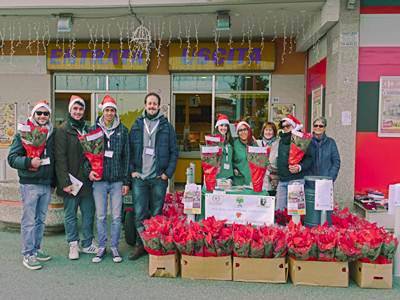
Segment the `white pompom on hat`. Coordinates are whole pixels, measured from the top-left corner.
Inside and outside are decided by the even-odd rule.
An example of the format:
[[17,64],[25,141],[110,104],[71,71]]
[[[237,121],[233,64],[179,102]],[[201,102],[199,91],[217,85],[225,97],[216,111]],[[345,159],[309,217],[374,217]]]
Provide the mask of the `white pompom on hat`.
[[110,107],[115,109],[116,111],[117,109],[117,104],[115,99],[108,95],[106,95],[103,99],[101,103],[100,102],[99,107],[103,112],[105,108]]
[[72,95],[70,98],[69,104],[68,107],[68,111],[71,112],[71,109],[73,105],[77,103],[81,104],[84,108],[86,107],[85,102],[82,98],[76,95]]

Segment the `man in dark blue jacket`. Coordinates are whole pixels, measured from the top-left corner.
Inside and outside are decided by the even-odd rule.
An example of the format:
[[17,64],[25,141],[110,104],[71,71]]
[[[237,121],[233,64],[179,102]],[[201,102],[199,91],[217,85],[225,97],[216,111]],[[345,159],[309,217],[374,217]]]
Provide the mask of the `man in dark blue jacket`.
[[[161,99],[159,95],[155,93],[150,93],[145,96],[145,109],[142,116],[137,119],[130,132],[130,168],[132,179],[132,188],[135,216],[135,226],[139,234],[144,230],[143,221],[153,216],[161,214],[169,179],[173,176],[175,170],[178,157],[178,152],[175,129],[172,126],[160,111],[160,105]],[[128,258],[134,260],[145,254],[142,239],[138,236],[132,253]]]
[[324,117],[320,117],[313,121],[313,137],[311,145],[310,143],[310,148],[313,154],[313,162],[312,166],[310,170],[310,174],[314,176],[327,176],[331,177],[334,182],[337,178],[340,167],[341,162],[339,152],[335,140],[329,137],[325,134],[327,122]]

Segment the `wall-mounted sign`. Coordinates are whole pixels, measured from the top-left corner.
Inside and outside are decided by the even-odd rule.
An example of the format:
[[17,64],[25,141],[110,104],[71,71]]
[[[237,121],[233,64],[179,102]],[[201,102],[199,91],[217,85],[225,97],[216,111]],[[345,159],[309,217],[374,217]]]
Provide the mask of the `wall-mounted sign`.
[[324,116],[323,107],[323,87],[322,85],[317,88],[313,90],[312,89],[311,100],[311,122],[313,122],[319,117]]
[[215,43],[199,43],[197,48],[193,45],[189,48],[184,44],[174,43],[170,45],[169,52],[169,70],[174,71],[234,71],[238,70],[243,71],[270,71],[274,69],[275,65],[275,43],[264,43],[263,49],[259,43],[253,43],[250,50],[248,43],[240,44],[242,43],[220,43],[217,50]]
[[0,148],[4,148],[10,146],[12,143],[13,137],[16,132],[16,125],[17,103],[0,103]]
[[378,132],[378,136],[383,137],[400,137],[400,76],[381,76],[380,79],[379,104],[379,117]]
[[146,71],[147,69],[146,56],[144,51],[132,49],[130,51],[126,44],[121,50],[121,45],[116,43],[112,43],[109,48],[106,44],[103,48],[98,45],[96,50],[89,48],[87,43],[77,43],[71,51],[68,43],[66,43],[63,48],[61,44],[50,44],[47,53],[47,70],[115,70],[119,71],[123,70],[132,71]]

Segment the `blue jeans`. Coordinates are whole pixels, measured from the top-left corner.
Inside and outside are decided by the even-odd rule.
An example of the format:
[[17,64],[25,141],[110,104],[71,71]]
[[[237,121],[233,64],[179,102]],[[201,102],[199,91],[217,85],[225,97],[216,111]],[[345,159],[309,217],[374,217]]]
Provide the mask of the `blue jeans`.
[[96,209],[97,230],[98,236],[99,247],[104,248],[106,247],[107,237],[107,217],[108,197],[108,193],[110,197],[110,208],[112,217],[111,232],[111,247],[118,248],[119,241],[121,228],[121,221],[122,199],[122,182],[114,182],[101,181],[93,183],[93,195],[95,203]]
[[94,221],[95,207],[93,197],[91,194],[84,196],[77,196],[69,195],[64,198],[64,220],[67,242],[79,241],[78,222],[77,213],[78,207],[80,208],[82,219],[81,227],[83,238],[81,242],[82,247],[89,247],[91,244],[94,236],[93,233],[93,225]]
[[141,245],[142,241],[140,237],[140,233],[144,230],[143,221],[153,216],[162,214],[163,204],[164,206],[164,200],[168,184],[168,180],[163,180],[160,178],[146,179],[134,178],[133,181],[132,194],[133,192],[133,203],[135,215],[135,227],[139,234],[136,240],[136,245]]
[[303,184],[305,183],[304,179],[298,179],[300,180],[284,181],[279,181],[276,192],[276,205],[275,209],[278,210],[278,209],[282,210],[286,208],[287,208],[287,199],[288,189],[288,185],[294,183],[294,182],[298,182]]
[[22,199],[23,211],[22,209],[21,227],[22,255],[32,255],[40,249],[41,242],[43,237],[45,225],[45,221],[51,197],[51,189],[50,185],[32,184],[20,184],[20,190]]

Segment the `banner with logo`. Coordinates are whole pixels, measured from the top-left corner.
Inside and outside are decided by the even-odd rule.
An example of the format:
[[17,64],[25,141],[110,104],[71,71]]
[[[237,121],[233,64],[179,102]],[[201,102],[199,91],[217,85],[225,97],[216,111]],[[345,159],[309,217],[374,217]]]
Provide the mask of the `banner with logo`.
[[275,198],[271,196],[257,195],[226,194],[215,193],[206,193],[205,200],[205,218],[213,216],[218,220],[222,220],[226,219],[228,223],[234,223],[243,224],[250,223],[256,225],[263,225],[265,224],[270,225],[274,224]]

